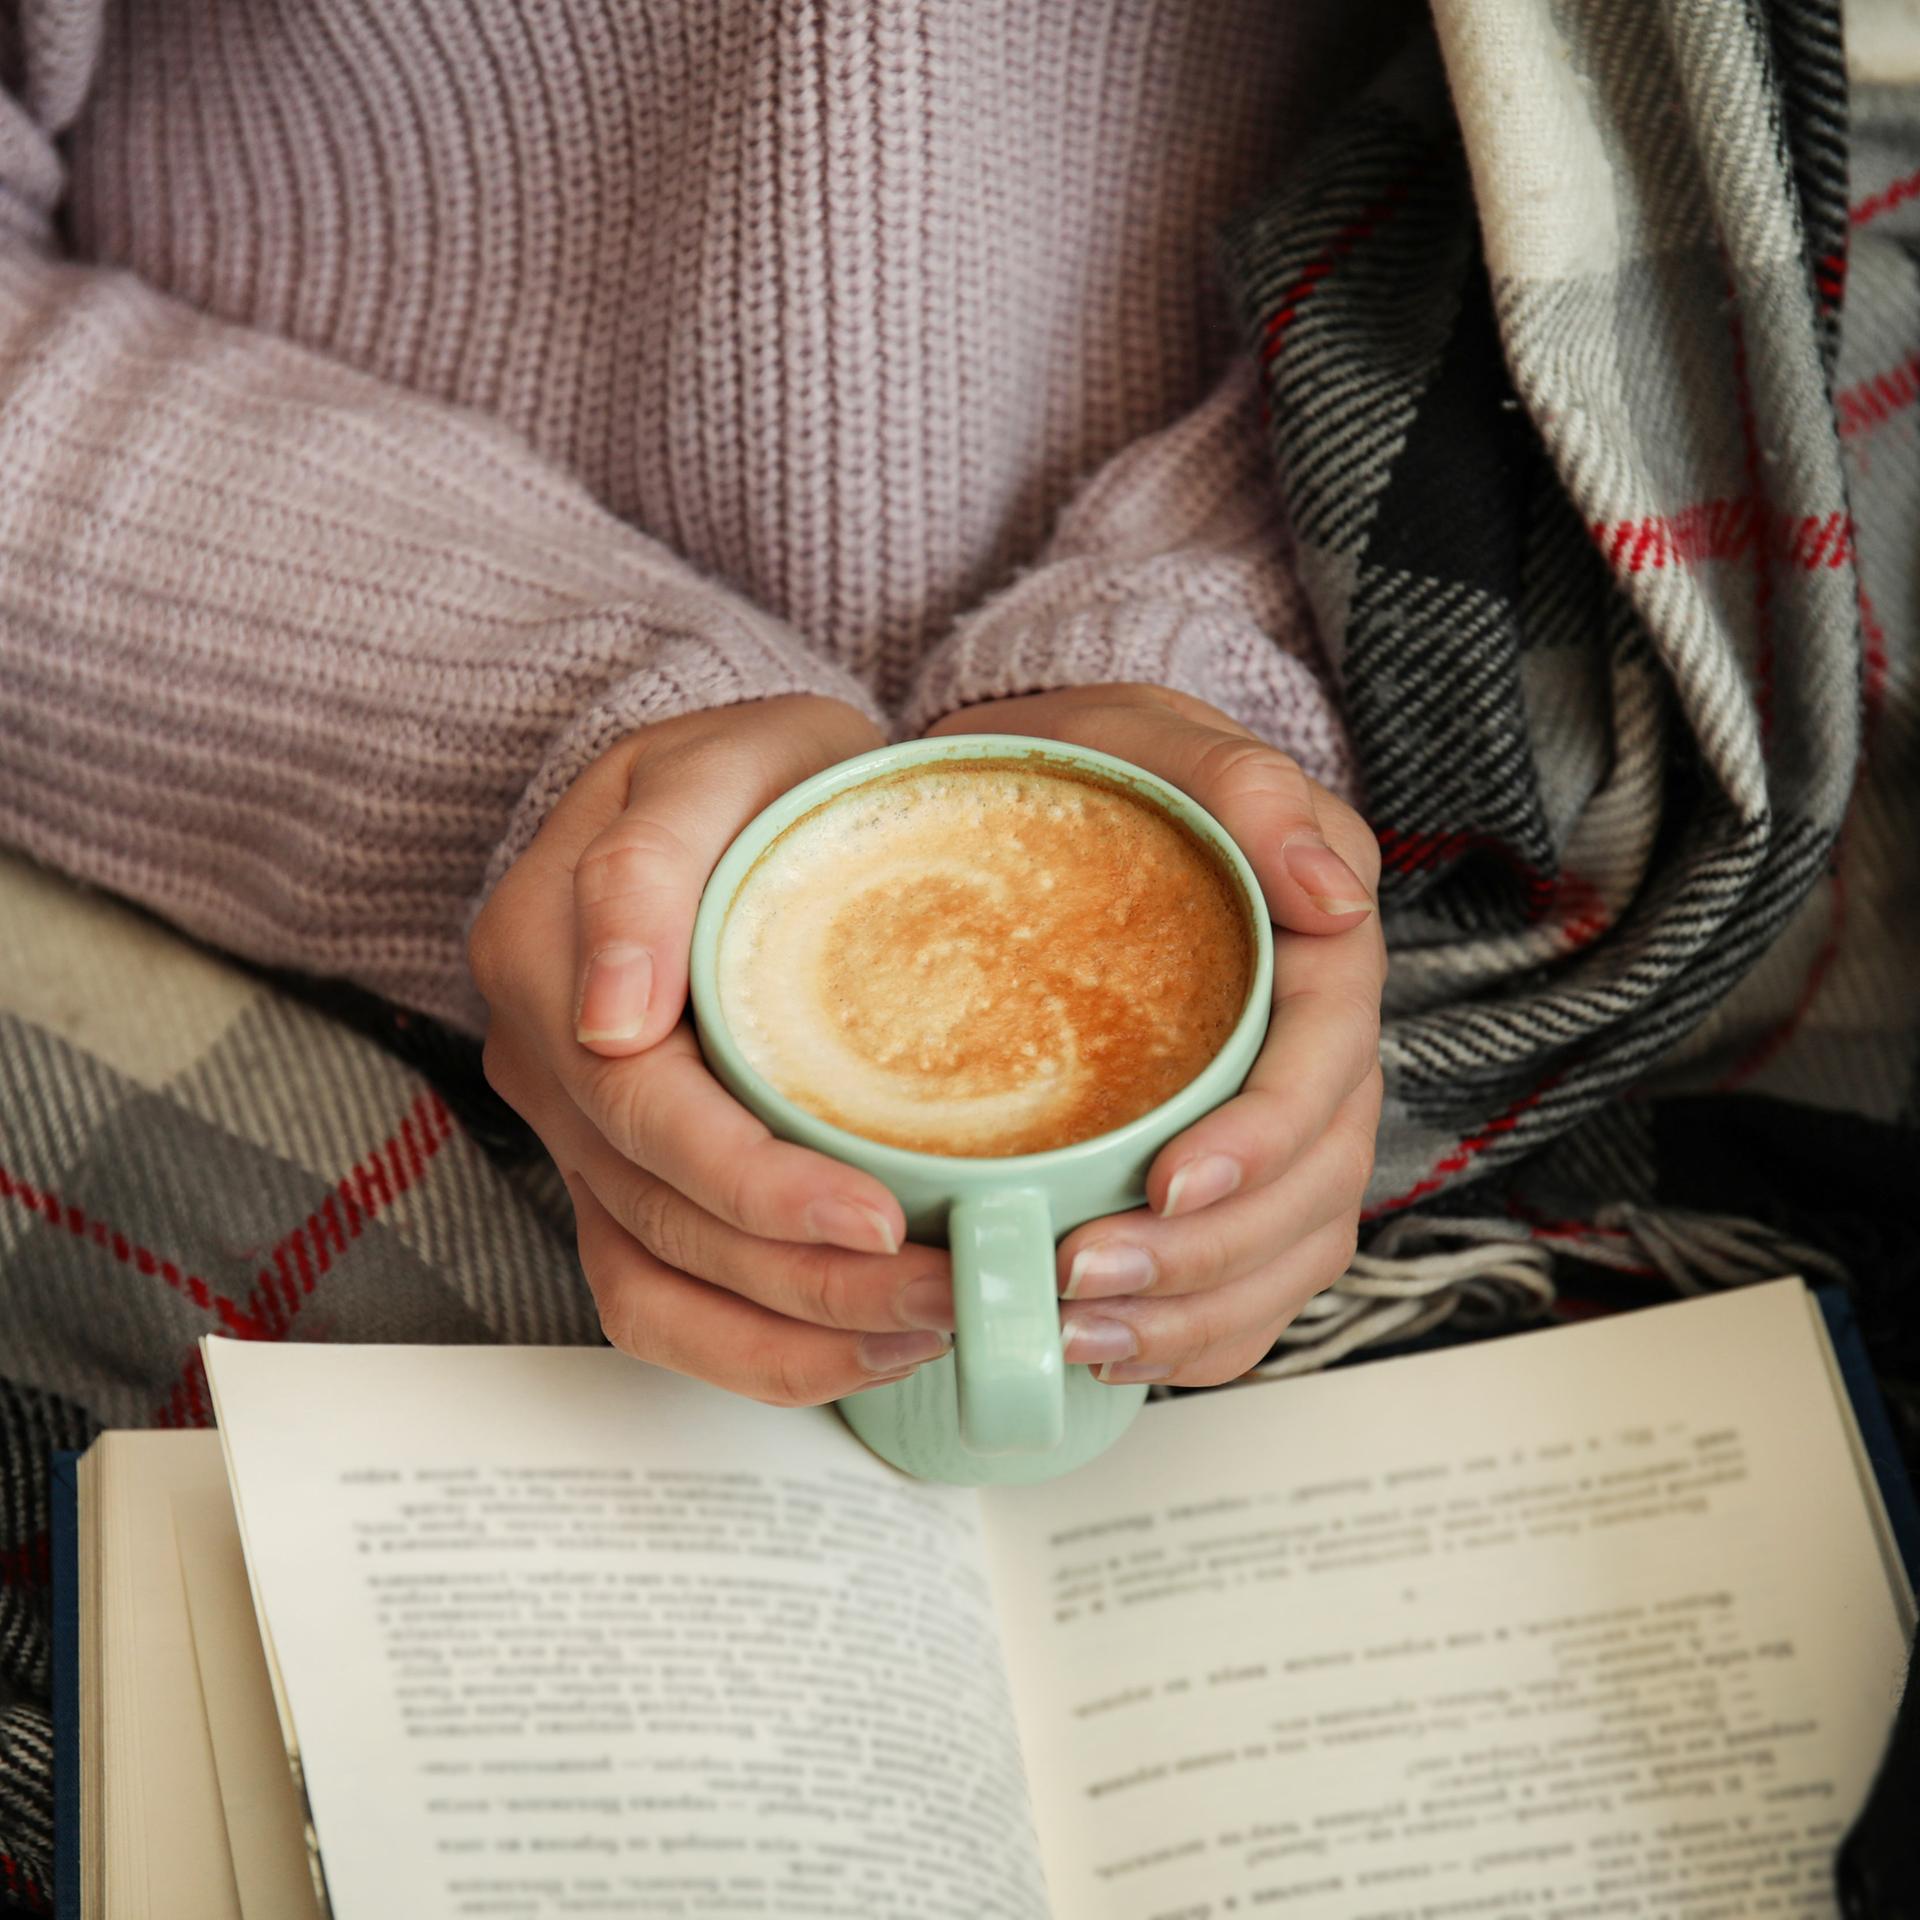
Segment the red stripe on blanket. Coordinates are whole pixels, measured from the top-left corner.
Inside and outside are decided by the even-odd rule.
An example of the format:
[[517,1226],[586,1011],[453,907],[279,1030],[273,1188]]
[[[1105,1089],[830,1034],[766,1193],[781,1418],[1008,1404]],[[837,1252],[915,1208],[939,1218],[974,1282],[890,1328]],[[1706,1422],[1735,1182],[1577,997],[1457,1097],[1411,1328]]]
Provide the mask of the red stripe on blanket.
[[[248,1304],[257,1311],[271,1338],[281,1337],[322,1274],[329,1270],[334,1251],[343,1251],[348,1238],[357,1237],[364,1223],[395,1203],[424,1177],[429,1164],[455,1132],[451,1114],[437,1093],[429,1089],[418,1094],[392,1134],[351,1166],[322,1205],[276,1244],[259,1274]],[[343,1232],[339,1209],[344,1209],[348,1225]]]
[[1332,271],[1397,211],[1408,195],[1415,176],[1410,174],[1392,185],[1379,199],[1365,208],[1357,219],[1338,231],[1328,246],[1312,259],[1285,293],[1278,309],[1264,323],[1259,353],[1263,365],[1270,365],[1281,355],[1287,334],[1303,304]]
[[1508,844],[1494,836],[1476,832],[1414,833],[1391,827],[1375,827],[1385,871],[1400,874],[1422,873],[1472,851],[1489,852],[1520,879],[1526,891],[1526,911],[1529,923],[1539,924],[1556,911],[1565,916],[1558,930],[1570,950],[1590,944],[1608,929],[1612,920],[1595,885],[1570,870],[1555,881],[1519,858]]
[[1835,393],[1834,401],[1838,431],[1843,438],[1866,432],[1913,405],[1920,396],[1920,352],[1915,352],[1894,366]]
[[[1509,1195],[1505,1203],[1508,1216],[1526,1227],[1530,1237],[1539,1240],[1601,1241],[1615,1243],[1631,1239],[1625,1229],[1605,1226],[1594,1222],[1552,1218],[1539,1214],[1516,1195]],[[1604,1264],[1611,1271],[1639,1277],[1657,1278],[1656,1269],[1639,1263],[1626,1261],[1613,1254],[1604,1256]]]
[[121,1264],[130,1265],[143,1275],[161,1277],[170,1288],[183,1294],[198,1307],[214,1312],[229,1331],[241,1338],[259,1338],[261,1329],[249,1314],[223,1295],[215,1294],[198,1274],[183,1273],[175,1263],[159,1256],[71,1203],[0,1166],[0,1199],[10,1199],[45,1218],[51,1226],[64,1227],[74,1237],[90,1241]]
[[197,1347],[189,1352],[180,1377],[170,1391],[167,1400],[155,1411],[153,1425],[166,1428],[203,1427],[212,1423],[210,1395],[200,1354]]
[[1854,226],[1865,225],[1920,194],[1920,171],[1891,182],[1886,188],[1849,207],[1849,223]]
[[0,1585],[43,1587],[49,1583],[51,1575],[50,1533],[44,1530],[20,1544],[0,1550]]
[[1870,753],[1883,705],[1888,669],[1887,637],[1863,584],[1857,589],[1863,640],[1862,704],[1862,759]]
[[51,1912],[51,1904],[44,1889],[12,1855],[0,1850],[0,1887],[10,1898],[23,1904],[28,1912],[42,1914]]
[[1367,1224],[1400,1210],[1444,1187],[1451,1176],[1460,1172],[1497,1140],[1514,1131],[1523,1115],[1539,1103],[1562,1077],[1555,1073],[1477,1131],[1461,1140],[1454,1149],[1435,1163],[1432,1172],[1402,1194],[1362,1211],[1361,1220]]
[[1560,936],[1570,952],[1589,945],[1607,931],[1611,924],[1611,916],[1597,888],[1581,875],[1569,872],[1563,874],[1553,903],[1567,915],[1559,929]]
[[1541,919],[1555,898],[1555,883],[1519,857],[1505,840],[1479,831],[1434,832],[1407,831],[1388,826],[1374,829],[1382,851],[1383,868],[1396,874],[1409,874],[1426,871],[1474,851],[1490,853],[1520,879],[1526,891],[1529,920]]
[[1804,571],[1842,568],[1853,556],[1853,525],[1843,510],[1809,516],[1765,515],[1752,499],[1718,499],[1686,505],[1672,514],[1654,513],[1635,519],[1590,522],[1589,533],[1613,572],[1629,574],[1746,559],[1757,548]]
[[[455,1131],[451,1113],[437,1093],[429,1089],[418,1094],[392,1134],[352,1165],[319,1207],[271,1248],[246,1302],[263,1339],[282,1339],[331,1262],[371,1219],[422,1180],[433,1160]],[[205,1426],[211,1418],[210,1399],[196,1348],[154,1419],[161,1426]]]

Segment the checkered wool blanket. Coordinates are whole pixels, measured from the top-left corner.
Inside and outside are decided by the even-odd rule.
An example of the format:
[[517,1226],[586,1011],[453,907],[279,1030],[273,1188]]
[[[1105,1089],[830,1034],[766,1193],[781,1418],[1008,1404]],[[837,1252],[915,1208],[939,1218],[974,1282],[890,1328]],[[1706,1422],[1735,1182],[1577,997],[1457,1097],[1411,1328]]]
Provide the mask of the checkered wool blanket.
[[[1336,669],[1382,852],[1391,967],[1383,1048],[1389,1091],[1372,1205],[1375,1252],[1510,1242],[1706,1282],[1822,1264],[1813,1252],[1734,1221],[1660,1207],[1656,1092],[1750,1089],[1913,1127],[1920,1070],[1920,779],[1914,743],[1920,368],[1920,114],[1910,85],[1848,83],[1837,6],[1816,0],[1625,0],[1558,5],[1436,0],[1433,15],[1330,131],[1287,190],[1228,234],[1228,269],[1263,378],[1270,436],[1307,590]],[[1323,1320],[1382,1313],[1385,1301],[1325,1299]]]
[[[1756,1089],[1843,1110],[1883,1148],[1916,1118],[1915,667],[1920,507],[1920,112],[1904,85],[1847,83],[1835,7],[1806,0],[1441,0],[1298,172],[1227,235],[1226,265],[1259,367],[1300,567],[1336,667],[1386,859],[1388,1099],[1368,1249],[1272,1364],[1280,1371],[1459,1312],[1536,1304],[1568,1254],[1699,1285],[1826,1258],[1710,1205],[1673,1206],[1661,1133],[1676,1112],[1726,1117],[1726,1100],[1680,1109],[1661,1093]],[[556,1342],[597,1338],[556,1185],[535,1160],[487,1150],[484,1108],[456,1111],[455,1074],[417,1070],[435,1036],[401,1020],[379,1045],[114,904],[0,856],[0,1910],[44,1911],[50,1883],[46,1453],[110,1426],[206,1420],[193,1342],[210,1327],[258,1338]]]

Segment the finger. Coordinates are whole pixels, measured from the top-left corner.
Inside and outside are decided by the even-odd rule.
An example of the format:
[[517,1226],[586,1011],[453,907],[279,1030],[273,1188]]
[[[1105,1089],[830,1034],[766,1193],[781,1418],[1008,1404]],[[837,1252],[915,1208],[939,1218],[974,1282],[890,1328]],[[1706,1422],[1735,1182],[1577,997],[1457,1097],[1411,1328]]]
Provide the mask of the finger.
[[650,1051],[637,1057],[602,1061],[582,1051],[564,1066],[567,1090],[597,1131],[615,1151],[685,1195],[718,1219],[760,1238],[835,1245],[856,1251],[898,1254],[906,1236],[901,1205],[880,1181],[840,1161],[776,1139],[762,1122],[732,1099],[711,1075],[685,1022]]
[[837,714],[820,712],[818,701],[756,703],[761,709],[786,709],[748,732],[702,729],[664,740],[635,759],[623,810],[580,852],[573,874],[576,959],[575,1034],[580,1044],[604,1056],[623,1056],[646,1050],[672,1029],[684,1010],[693,922],[704,885],[727,845],[754,816],[792,786],[845,754]]
[[1267,1265],[1331,1221],[1358,1214],[1371,1173],[1380,1102],[1377,1078],[1369,1077],[1344,1100],[1329,1127],[1282,1178],[1190,1214],[1165,1219],[1145,1209],[1090,1222],[1065,1237],[1058,1252],[1058,1276],[1063,1301],[1097,1303],[1115,1297],[1148,1294],[1174,1296],[1231,1283]]
[[855,1334],[806,1325],[668,1267],[627,1235],[578,1175],[568,1172],[567,1185],[574,1202],[579,1256],[609,1342],[634,1357],[782,1407],[817,1404],[907,1373],[947,1349],[947,1336],[933,1331]]
[[1189,1213],[1280,1177],[1318,1139],[1353,1089],[1378,1071],[1380,1004],[1387,959],[1376,916],[1345,933],[1316,941],[1280,936],[1275,943],[1275,1005],[1268,1033],[1242,1092],[1175,1137],[1157,1154],[1146,1183],[1150,1206],[1169,1217]]
[[[1324,1226],[1286,1254],[1233,1284],[1178,1297],[1122,1299],[1102,1303],[1099,1318],[1085,1322],[1078,1343],[1090,1362],[1098,1359],[1097,1376],[1110,1385],[1156,1380],[1183,1386],[1215,1385],[1240,1376],[1260,1361],[1308,1299],[1335,1283],[1351,1264],[1357,1224],[1349,1215]],[[1071,1346],[1065,1358],[1079,1363]]]
[[668,1184],[632,1166],[582,1123],[566,1155],[595,1197],[629,1235],[663,1264],[796,1320],[823,1327],[861,1331],[929,1329],[951,1332],[954,1324],[949,1259],[944,1249],[909,1245],[896,1255],[857,1253],[826,1245],[800,1245],[751,1235],[710,1214]]
[[[1311,781],[1290,757],[1256,740],[1191,725],[1169,734],[1156,750],[1179,770],[1164,774],[1211,812],[1250,860],[1275,925],[1300,933],[1323,934],[1358,925],[1374,912],[1373,890],[1330,843],[1337,817],[1351,812]],[[1354,839],[1349,821],[1340,819],[1344,839]],[[1372,838],[1362,826],[1361,835],[1371,846]]]

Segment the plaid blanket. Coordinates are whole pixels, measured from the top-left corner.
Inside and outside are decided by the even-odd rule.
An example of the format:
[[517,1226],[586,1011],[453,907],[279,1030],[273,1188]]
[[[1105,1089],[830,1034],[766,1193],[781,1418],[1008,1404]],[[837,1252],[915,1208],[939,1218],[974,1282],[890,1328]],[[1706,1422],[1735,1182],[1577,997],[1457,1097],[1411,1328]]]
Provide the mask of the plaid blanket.
[[[1662,1128],[1730,1125],[1725,1096],[1680,1108],[1658,1094],[1764,1092],[1845,1110],[1880,1143],[1916,1121],[1916,544],[1920,513],[1920,119],[1905,88],[1846,84],[1836,7],[1803,0],[1611,0],[1555,7],[1441,0],[1290,180],[1225,236],[1225,264],[1260,371],[1300,568],[1337,670],[1386,858],[1388,1102],[1367,1248],[1271,1363],[1282,1371],[1456,1314],[1536,1310],[1568,1255],[1693,1286],[1831,1262],[1799,1213],[1767,1226],[1715,1206],[1711,1181],[1676,1207]],[[463,1060],[420,1023],[385,1013],[384,1045],[108,901],[0,856],[0,1912],[47,1909],[51,1846],[45,1454],[112,1425],[203,1423],[209,1414],[193,1343],[209,1327],[267,1339],[592,1341],[598,1330],[573,1264],[565,1198],[537,1157],[502,1151],[484,1102],[461,1103]]]
[[1837,6],[1810,0],[1515,6],[1504,0],[1436,0],[1435,10],[1280,195],[1228,233],[1227,268],[1263,377],[1270,436],[1307,590],[1337,672],[1385,863],[1383,898],[1391,953],[1374,1251],[1508,1243],[1715,1282],[1821,1261],[1742,1222],[1657,1211],[1656,1092],[1752,1090],[1914,1126],[1920,1065],[1914,538],[1920,498],[1913,405],[1920,396],[1920,128],[1911,87],[1860,85],[1850,101]]

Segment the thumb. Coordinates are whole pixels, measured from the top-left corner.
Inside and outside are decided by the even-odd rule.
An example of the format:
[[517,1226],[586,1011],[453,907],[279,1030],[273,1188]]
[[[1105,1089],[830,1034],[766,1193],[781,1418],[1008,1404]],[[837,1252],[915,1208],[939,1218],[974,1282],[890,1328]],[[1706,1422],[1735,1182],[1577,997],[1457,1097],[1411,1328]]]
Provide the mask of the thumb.
[[1310,779],[1291,757],[1239,729],[1222,716],[1192,719],[1161,704],[1118,704],[1094,710],[1073,737],[1157,773],[1192,796],[1216,818],[1249,859],[1275,926],[1298,933],[1331,935],[1358,925],[1375,909],[1374,886],[1361,876],[1378,872],[1378,841],[1357,813]]
[[686,1005],[692,930],[701,893],[721,854],[750,819],[787,789],[845,754],[819,739],[816,729],[737,709],[707,718],[711,726],[638,756],[624,809],[584,849],[573,871],[576,954],[576,1039],[602,1057],[621,1057],[646,1051],[675,1028]]
[[1249,856],[1275,926],[1297,933],[1318,934],[1345,931],[1374,910],[1372,890],[1332,842],[1356,840],[1355,857],[1373,848],[1372,835],[1351,811],[1311,781],[1291,758],[1256,741],[1215,743],[1198,757],[1193,792]]

